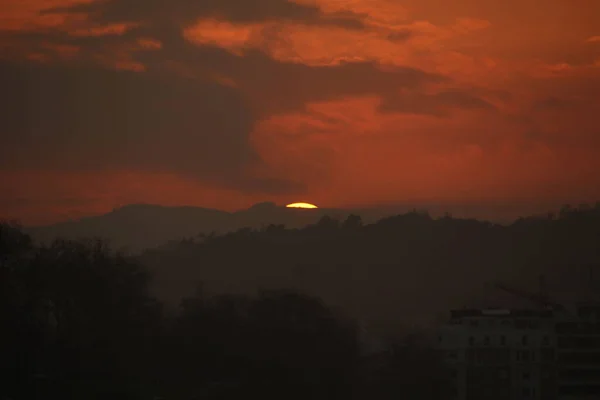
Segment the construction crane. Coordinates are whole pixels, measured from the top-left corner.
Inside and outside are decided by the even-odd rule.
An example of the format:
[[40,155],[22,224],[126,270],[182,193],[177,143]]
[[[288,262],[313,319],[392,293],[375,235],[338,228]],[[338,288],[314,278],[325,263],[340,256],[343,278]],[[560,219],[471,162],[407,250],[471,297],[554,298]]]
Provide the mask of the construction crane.
[[497,281],[494,285],[494,287],[514,295],[528,300],[539,305],[544,308],[556,311],[564,311],[566,310],[564,306],[558,303],[553,301],[545,294],[544,287],[544,282],[543,277],[540,277],[540,289],[541,289],[539,294],[531,293],[527,291],[512,287]]

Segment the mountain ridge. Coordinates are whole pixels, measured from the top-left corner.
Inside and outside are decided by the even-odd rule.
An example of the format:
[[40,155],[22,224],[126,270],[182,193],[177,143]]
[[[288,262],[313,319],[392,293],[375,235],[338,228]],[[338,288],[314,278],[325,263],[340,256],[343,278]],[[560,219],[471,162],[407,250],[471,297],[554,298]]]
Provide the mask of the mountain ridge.
[[42,226],[25,227],[25,231],[31,235],[37,242],[46,243],[58,238],[70,239],[91,238],[100,238],[108,241],[113,247],[135,253],[150,248],[160,246],[172,241],[213,233],[222,234],[245,228],[259,228],[270,225],[284,225],[289,228],[299,228],[315,223],[321,218],[326,215],[336,219],[343,219],[352,214],[360,216],[365,223],[373,223],[382,218],[407,212],[417,208],[425,209],[433,215],[442,215],[446,212],[451,212],[460,217],[493,219],[488,215],[497,215],[496,222],[510,223],[520,215],[531,215],[528,210],[507,207],[476,207],[465,205],[452,205],[430,204],[423,206],[403,205],[376,207],[299,209],[286,207],[267,201],[257,203],[246,209],[231,212],[218,209],[188,205],[171,206],[143,203],[134,203],[115,208],[108,213]]
[[38,242],[46,243],[57,238],[71,239],[88,238],[100,238],[109,241],[114,247],[134,252],[162,245],[170,241],[212,233],[225,233],[247,227],[256,228],[271,224],[284,224],[290,227],[301,227],[315,222],[324,215],[342,217],[350,212],[333,209],[291,209],[268,202],[262,202],[254,205],[248,209],[231,212],[216,209],[192,206],[167,206],[140,203],[127,205],[114,209],[109,213],[81,218],[49,225],[28,227],[24,229]]

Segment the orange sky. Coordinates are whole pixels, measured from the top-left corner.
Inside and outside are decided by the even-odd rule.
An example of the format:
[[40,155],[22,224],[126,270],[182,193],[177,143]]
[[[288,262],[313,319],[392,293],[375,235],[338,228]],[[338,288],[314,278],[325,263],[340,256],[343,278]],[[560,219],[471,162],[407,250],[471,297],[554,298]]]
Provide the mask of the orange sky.
[[113,207],[134,202],[197,205],[231,210],[269,199],[281,203],[304,201],[331,207],[415,201],[480,202],[582,202],[600,200],[600,123],[600,3],[596,0],[547,0],[507,0],[500,2],[473,0],[217,0],[106,0],[3,0],[0,9],[0,83],[9,89],[0,94],[0,216],[17,218],[30,225],[109,211]]

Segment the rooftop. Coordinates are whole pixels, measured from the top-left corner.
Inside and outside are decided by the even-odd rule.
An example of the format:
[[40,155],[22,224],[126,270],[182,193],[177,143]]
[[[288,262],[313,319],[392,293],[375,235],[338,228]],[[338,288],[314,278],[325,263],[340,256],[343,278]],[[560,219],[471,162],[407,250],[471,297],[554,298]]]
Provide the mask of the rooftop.
[[510,318],[520,317],[529,318],[533,317],[546,318],[552,318],[555,313],[551,310],[518,309],[459,309],[457,310],[451,310],[451,319],[479,317],[500,318],[512,317]]

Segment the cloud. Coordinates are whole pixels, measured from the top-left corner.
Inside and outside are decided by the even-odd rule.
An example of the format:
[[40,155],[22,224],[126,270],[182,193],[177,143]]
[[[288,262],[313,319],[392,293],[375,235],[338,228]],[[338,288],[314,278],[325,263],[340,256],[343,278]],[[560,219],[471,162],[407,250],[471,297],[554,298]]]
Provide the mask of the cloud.
[[74,16],[63,13],[56,13],[48,15],[43,15],[40,13],[49,8],[61,8],[74,6],[83,3],[88,3],[93,0],[5,0],[0,3],[0,31],[36,30],[60,27],[71,20]]
[[[14,48],[27,58],[37,54],[46,65],[28,66],[4,65],[8,88],[1,103],[8,104],[11,97],[19,99],[6,110],[5,124],[10,126],[10,136],[3,138],[3,168],[55,168],[63,170],[126,170],[175,173],[246,192],[260,191],[266,193],[300,192],[306,189],[306,180],[290,180],[285,171],[273,169],[262,161],[250,142],[249,136],[258,120],[279,113],[303,109],[306,103],[352,96],[371,95],[388,96],[403,88],[416,89],[448,80],[441,76],[402,66],[383,67],[372,61],[310,66],[290,60],[276,60],[260,49],[248,49],[237,55],[211,44],[197,45],[187,41],[178,27],[166,25],[154,26],[97,18],[95,26],[127,26],[127,29],[83,29],[74,34],[72,30],[27,32],[12,36],[20,45]],[[26,86],[37,81],[41,94],[35,96]],[[72,56],[67,60],[58,47],[72,49]],[[26,118],[41,121],[36,129],[27,124]],[[146,72],[136,74],[113,69]],[[326,170],[320,169],[320,175],[327,176]],[[101,66],[113,68],[104,71]]]
[[453,90],[446,90],[433,94],[402,92],[388,98],[380,105],[380,111],[385,112],[422,114],[427,115],[442,116],[447,115],[448,111],[454,109],[496,111],[496,107],[492,104],[485,100],[462,90],[455,89]]
[[160,65],[164,59],[174,60],[187,67],[199,77],[213,76],[218,74],[231,80],[240,92],[252,100],[252,107],[260,115],[279,113],[303,108],[307,102],[353,96],[374,94],[384,96],[388,96],[403,88],[416,89],[449,81],[446,77],[409,67],[392,66],[384,67],[373,61],[357,62],[342,62],[338,64],[313,66],[291,61],[286,62],[275,60],[263,51],[248,49],[241,55],[234,54],[222,48],[208,45],[196,46],[184,40],[172,40],[169,46],[165,46],[162,52],[148,52],[141,54],[138,59],[142,62],[151,65]]
[[576,108],[576,103],[567,99],[555,97],[556,96],[549,96],[535,102],[533,106],[533,111],[548,111],[550,112],[555,111],[572,110]]
[[73,36],[80,36],[85,37],[89,36],[96,37],[94,36],[123,35],[127,31],[138,25],[131,23],[120,23],[118,24],[112,24],[101,26],[96,26],[86,27],[70,30],[69,34]]
[[[393,202],[401,193],[410,198],[447,200],[484,199],[536,196],[569,179],[563,168],[566,162],[571,162],[571,172],[586,173],[591,169],[583,160],[589,161],[592,151],[580,152],[580,160],[574,160],[559,147],[546,145],[544,137],[533,138],[525,135],[526,126],[522,123],[512,122],[499,113],[481,114],[461,113],[445,119],[432,118],[428,115],[393,112],[381,113],[381,100],[376,97],[363,97],[309,104],[306,111],[278,115],[263,121],[258,132],[261,153],[270,163],[290,172],[290,176],[311,176],[311,182],[318,182],[310,188],[319,200],[343,198],[366,202],[371,198]],[[323,181],[313,176],[321,173],[327,170],[327,179]]]
[[25,224],[48,224],[71,218],[76,219],[86,216],[106,213],[119,206],[143,203],[170,206],[193,205],[231,211],[245,208],[272,196],[262,193],[241,192],[237,189],[230,189],[208,185],[203,182],[176,174],[137,171],[118,169],[108,171],[46,170],[0,170],[0,218],[18,218]]
[[403,42],[413,37],[414,33],[414,32],[408,29],[405,29],[401,30],[395,31],[388,34],[387,39],[393,42]]
[[75,5],[70,7],[59,7],[46,10],[45,14],[82,13],[90,15],[95,21],[104,23],[125,22],[137,21],[147,23],[160,22],[174,23],[179,26],[185,26],[203,17],[218,17],[234,22],[259,22],[277,19],[298,21],[306,23],[319,23],[343,26],[347,28],[362,28],[360,21],[350,12],[340,12],[326,15],[322,13],[318,7],[285,0],[247,0],[243,1],[233,0],[171,0],[167,2],[162,0],[108,0],[106,1]]
[[[350,63],[343,63],[339,65],[313,67],[295,63],[280,63],[274,62],[259,52],[254,52],[243,58],[237,66],[228,71],[230,76],[239,80],[241,89],[253,94],[259,105],[264,105],[265,109],[272,112],[302,108],[308,102],[372,94],[387,97],[402,89],[418,89],[430,84],[434,84],[447,81],[443,76],[426,73],[417,69],[402,67],[384,69],[372,62]],[[252,76],[252,71],[262,71]]]
[[380,0],[376,1],[364,0],[349,0],[341,1],[319,0],[293,0],[297,3],[309,6],[317,6],[324,14],[349,13],[358,16],[362,19],[367,26],[379,28],[392,28],[405,22],[408,18],[409,13],[405,5],[395,0]]
[[178,173],[217,185],[267,192],[303,190],[301,185],[285,181],[248,176],[245,169],[261,161],[247,140],[255,120],[245,102],[235,90],[215,83],[190,81],[181,78],[90,68],[72,68],[38,65],[21,65],[2,63],[0,67],[0,85],[3,89],[0,95],[0,117],[3,134],[0,138],[0,169],[36,168],[41,169],[52,168],[60,170],[99,170],[122,169]]
[[[134,13],[125,6],[134,4],[133,0],[112,1],[80,5],[65,10],[86,14],[97,27],[93,29],[79,28],[77,37],[70,31],[31,33],[13,35],[11,39],[19,44],[12,48],[14,54],[22,58],[42,59],[55,62],[60,61],[60,54],[40,45],[42,43],[78,48],[78,62],[127,70],[142,71],[168,68],[201,79],[210,78],[237,87],[252,99],[253,105],[261,107],[261,112],[277,112],[302,107],[305,102],[350,95],[386,94],[402,88],[412,88],[447,80],[438,74],[430,73],[398,63],[383,69],[377,57],[366,56],[350,57],[357,51],[353,46],[362,38],[346,28],[324,25],[306,26],[292,23],[252,21],[278,13],[284,15],[289,6],[286,2],[260,2],[262,15],[253,9],[243,23],[236,20],[235,15],[223,14],[225,19],[193,19],[193,24],[186,29],[176,24],[166,23],[168,13],[162,14],[152,9],[160,4],[179,13],[177,7],[151,1]],[[196,10],[195,2],[182,2],[185,15],[195,15],[222,7],[241,13],[246,7],[236,8],[233,3],[207,2]],[[352,10],[328,10],[325,14],[316,6],[294,5],[289,9],[306,8],[313,11],[298,16],[319,15],[317,21],[354,15]],[[334,34],[341,39],[324,46],[311,56],[309,52],[310,43],[319,43],[314,39]],[[111,26],[129,26],[115,34],[98,34],[118,31],[107,29]],[[349,46],[347,53],[336,53],[335,49],[344,44]],[[120,17],[130,11],[134,21]],[[152,20],[149,24],[144,23],[144,18]],[[52,12],[65,12],[64,8]],[[150,47],[143,43],[156,43]],[[384,47],[377,52],[386,52]]]
[[[0,59],[14,62],[2,65],[0,127],[0,178],[25,170],[31,174],[19,180],[13,198],[36,198],[25,186],[76,179],[78,187],[53,193],[54,199],[101,198],[102,208],[110,207],[127,187],[143,182],[144,190],[133,189],[122,200],[202,204],[210,197],[212,205],[233,208],[263,199],[265,193],[291,193],[306,189],[313,202],[336,205],[357,199],[364,203],[402,199],[408,196],[450,197],[544,195],[546,188],[569,182],[576,175],[597,183],[598,127],[600,73],[596,35],[600,14],[597,0],[581,0],[581,7],[565,7],[562,1],[548,1],[542,15],[537,0],[509,0],[500,6],[460,0],[449,9],[442,0],[245,0],[8,0],[11,5],[0,4]],[[574,196],[598,185],[580,183],[571,188]],[[50,180],[42,171],[50,168],[56,173]],[[285,195],[272,195],[283,202]]]

